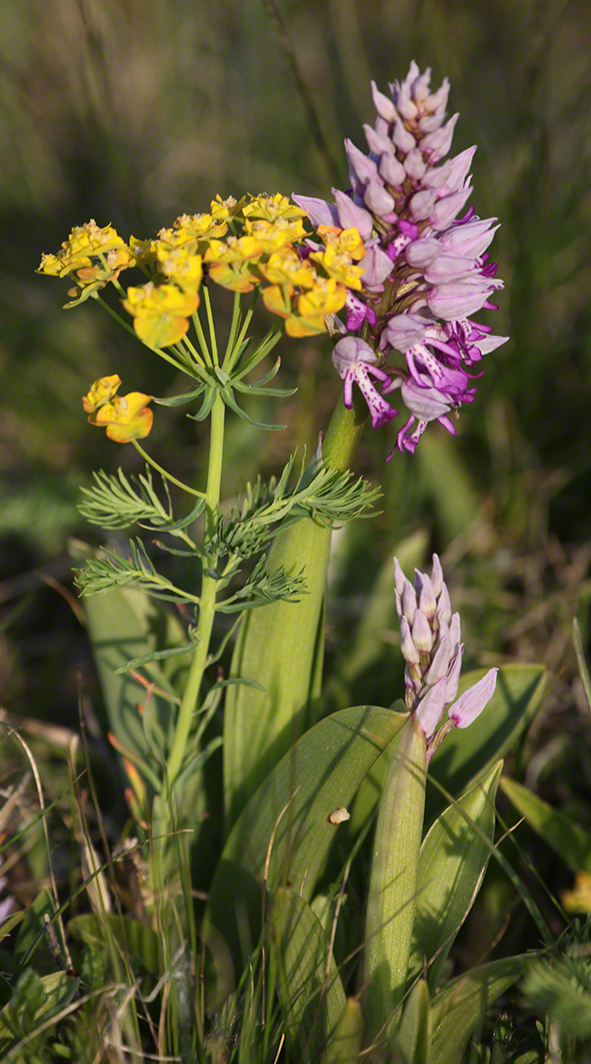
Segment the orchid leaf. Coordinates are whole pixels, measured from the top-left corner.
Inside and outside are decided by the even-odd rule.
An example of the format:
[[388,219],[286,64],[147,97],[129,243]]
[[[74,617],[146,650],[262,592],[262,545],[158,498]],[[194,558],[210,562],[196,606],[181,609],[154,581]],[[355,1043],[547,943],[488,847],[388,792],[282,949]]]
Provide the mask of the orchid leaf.
[[231,676],[256,677],[265,689],[265,693],[258,693],[239,686],[229,693],[225,710],[224,765],[225,799],[227,822],[231,827],[245,803],[303,730],[311,691],[312,671],[316,648],[318,623],[322,605],[330,544],[330,531],[309,519],[302,519],[296,526],[280,532],[275,539],[268,557],[269,566],[283,565],[288,572],[305,562],[305,573],[308,592],[298,604],[274,603],[250,612],[242,626],[232,660]]
[[431,1034],[431,1022],[429,992],[426,980],[418,980],[406,1000],[401,1021],[393,1040],[397,1055],[394,1059],[401,1064],[430,1064]]
[[363,1019],[361,1006],[357,1000],[351,997],[347,1001],[343,1012],[322,1059],[322,1064],[358,1064],[363,1032]]
[[317,1060],[336,1028],[345,1010],[346,1000],[342,983],[333,957],[329,957],[329,937],[307,903],[294,891],[281,887],[273,897],[270,914],[270,924],[279,962],[279,993],[288,1039],[294,1048],[298,1046],[303,1059]]
[[[417,897],[410,974],[415,974],[426,966],[428,983],[431,990],[435,990],[444,968],[446,960],[454,940],[474,901],[489,859],[494,837],[495,813],[495,800],[503,763],[499,762],[487,777],[459,799],[456,806],[449,806],[437,819],[426,836],[421,846],[417,879]],[[474,821],[489,840],[490,847],[473,831],[467,817]]]
[[409,716],[381,708],[362,706],[341,711],[321,721],[301,737],[276,766],[250,800],[244,805],[225,846],[211,887],[205,925],[222,934],[236,959],[240,958],[246,934],[244,926],[246,919],[252,941],[257,941],[261,931],[261,895],[266,868],[266,888],[270,893],[285,883],[307,900],[313,896],[315,886],[339,826],[328,818],[335,810],[347,807],[365,774],[385,747],[395,738]]

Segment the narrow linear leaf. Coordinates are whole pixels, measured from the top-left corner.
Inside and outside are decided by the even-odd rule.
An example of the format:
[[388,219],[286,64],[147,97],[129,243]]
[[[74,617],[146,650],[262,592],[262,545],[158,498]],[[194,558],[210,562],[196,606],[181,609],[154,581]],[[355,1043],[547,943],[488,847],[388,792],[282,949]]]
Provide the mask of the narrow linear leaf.
[[591,833],[560,811],[556,809],[522,785],[508,778],[502,778],[501,783],[502,790],[536,833],[561,857],[574,873],[582,871],[591,873]]
[[159,954],[159,943],[157,933],[149,926],[128,916],[120,916],[116,914],[106,914],[100,917],[94,914],[83,914],[70,920],[67,926],[68,932],[76,939],[93,949],[108,950],[109,938],[114,939],[120,949],[125,951],[128,957],[139,959],[145,970],[155,976],[160,975]]
[[194,652],[197,646],[195,641],[185,646],[170,648],[165,650],[149,652],[137,658],[132,659],[122,666],[115,670],[115,675],[119,675],[147,664],[157,661],[165,660],[172,657],[182,656]]

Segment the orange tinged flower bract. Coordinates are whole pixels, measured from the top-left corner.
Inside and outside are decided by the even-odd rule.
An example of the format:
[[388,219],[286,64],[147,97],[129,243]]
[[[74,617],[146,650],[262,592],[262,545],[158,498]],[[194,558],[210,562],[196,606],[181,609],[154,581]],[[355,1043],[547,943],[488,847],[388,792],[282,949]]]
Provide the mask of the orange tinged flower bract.
[[120,377],[115,374],[98,379],[92,384],[87,394],[82,400],[83,408],[89,415],[88,420],[91,424],[106,428],[108,437],[116,442],[124,443],[147,436],[151,429],[153,421],[153,412],[147,408],[153,397],[135,391],[123,397],[117,396],[116,393],[121,383]]

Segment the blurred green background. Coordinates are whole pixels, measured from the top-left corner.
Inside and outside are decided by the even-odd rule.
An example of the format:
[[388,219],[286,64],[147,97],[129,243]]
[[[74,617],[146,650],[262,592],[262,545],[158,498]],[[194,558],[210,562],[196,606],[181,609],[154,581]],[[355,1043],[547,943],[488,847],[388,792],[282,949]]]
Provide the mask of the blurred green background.
[[[537,728],[544,761],[584,757],[556,736],[586,734],[584,703],[571,645],[570,622],[577,615],[588,640],[591,544],[590,176],[591,8],[585,0],[495,0],[277,0],[308,97],[323,133],[318,137],[267,5],[259,0],[8,0],[0,6],[0,224],[2,232],[0,378],[0,622],[0,698],[14,712],[72,725],[77,718],[77,673],[92,673],[84,632],[66,597],[71,586],[65,542],[72,533],[98,541],[75,510],[78,490],[94,468],[139,470],[139,457],[132,448],[113,445],[86,423],[79,401],[94,378],[118,371],[125,390],[184,391],[167,367],[124,333],[92,301],[63,312],[67,284],[34,274],[42,251],[55,252],[72,227],[94,217],[101,226],[111,222],[122,235],[150,236],[181,213],[207,210],[212,196],[264,191],[328,196],[331,184],[347,186],[343,136],[366,148],[361,123],[375,121],[369,84],[372,76],[384,91],[389,80],[405,76],[411,58],[433,69],[433,84],[451,77],[450,109],[461,112],[453,153],[477,143],[473,201],[480,216],[498,215],[503,224],[492,249],[506,283],[493,327],[512,341],[489,357],[475,404],[462,412],[456,441],[432,425],[413,458],[397,454],[385,464],[404,417],[364,439],[356,468],[384,487],[383,513],[375,522],[359,522],[337,537],[332,571],[333,604],[329,619],[330,697],[391,701],[398,695],[401,675],[392,610],[391,556],[406,538],[408,559],[437,549],[443,557],[455,607],[462,611],[468,665],[544,659],[558,676]],[[225,491],[228,500],[261,466],[265,475],[278,470],[296,445],[314,446],[340,391],[327,340],[285,340],[279,346],[283,361],[279,382],[300,389],[273,417],[289,424],[285,432],[262,435],[241,422],[231,425]],[[149,446],[155,458],[184,479],[194,478],[206,451],[198,428],[179,411],[159,408]],[[356,627],[381,566],[364,631]],[[229,300],[216,290],[223,331]]]

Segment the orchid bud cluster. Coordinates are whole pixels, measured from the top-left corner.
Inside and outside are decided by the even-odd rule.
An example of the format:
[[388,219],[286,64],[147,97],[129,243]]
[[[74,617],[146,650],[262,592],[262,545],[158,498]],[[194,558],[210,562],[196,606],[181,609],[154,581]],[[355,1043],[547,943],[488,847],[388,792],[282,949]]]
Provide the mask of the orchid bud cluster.
[[[439,166],[450,149],[458,113],[444,123],[450,82],[446,79],[436,92],[430,93],[430,69],[421,74],[414,60],[404,81],[391,83],[389,96],[382,94],[372,81],[373,99],[378,113],[375,126],[364,125],[370,155],[363,154],[350,140],[345,141],[351,187],[349,194],[334,189],[335,207],[319,199],[293,196],[315,226],[356,227],[364,243],[362,290],[347,292],[347,328],[337,321],[338,332],[346,333],[335,345],[332,361],[344,382],[344,402],[351,407],[353,381],[359,386],[368,404],[374,429],[397,415],[384,396],[398,387],[411,417],[397,436],[397,448],[413,452],[428,423],[436,418],[453,435],[456,431],[451,418],[462,404],[473,402],[476,390],[470,372],[485,356],[509,338],[491,335],[491,328],[471,320],[471,315],[483,308],[497,309],[490,296],[504,286],[486,252],[496,232],[495,218],[480,220],[471,208],[459,218],[472,192],[470,168],[476,148],[472,147]],[[406,368],[383,369],[394,349],[405,356]]]
[[[432,755],[444,736],[453,727],[465,728],[475,720],[494,694],[498,669],[494,667],[478,682],[466,691],[455,701],[458,689],[464,646],[461,642],[461,628],[459,612],[452,614],[449,593],[445,583],[439,557],[434,553],[431,578],[416,569],[414,586],[404,574],[395,557],[395,584],[396,606],[400,622],[402,652],[406,662],[405,677],[406,692],[405,701],[409,709],[413,710],[421,724],[427,740],[428,757]],[[439,724],[446,709],[448,713],[448,722],[437,732]]]

